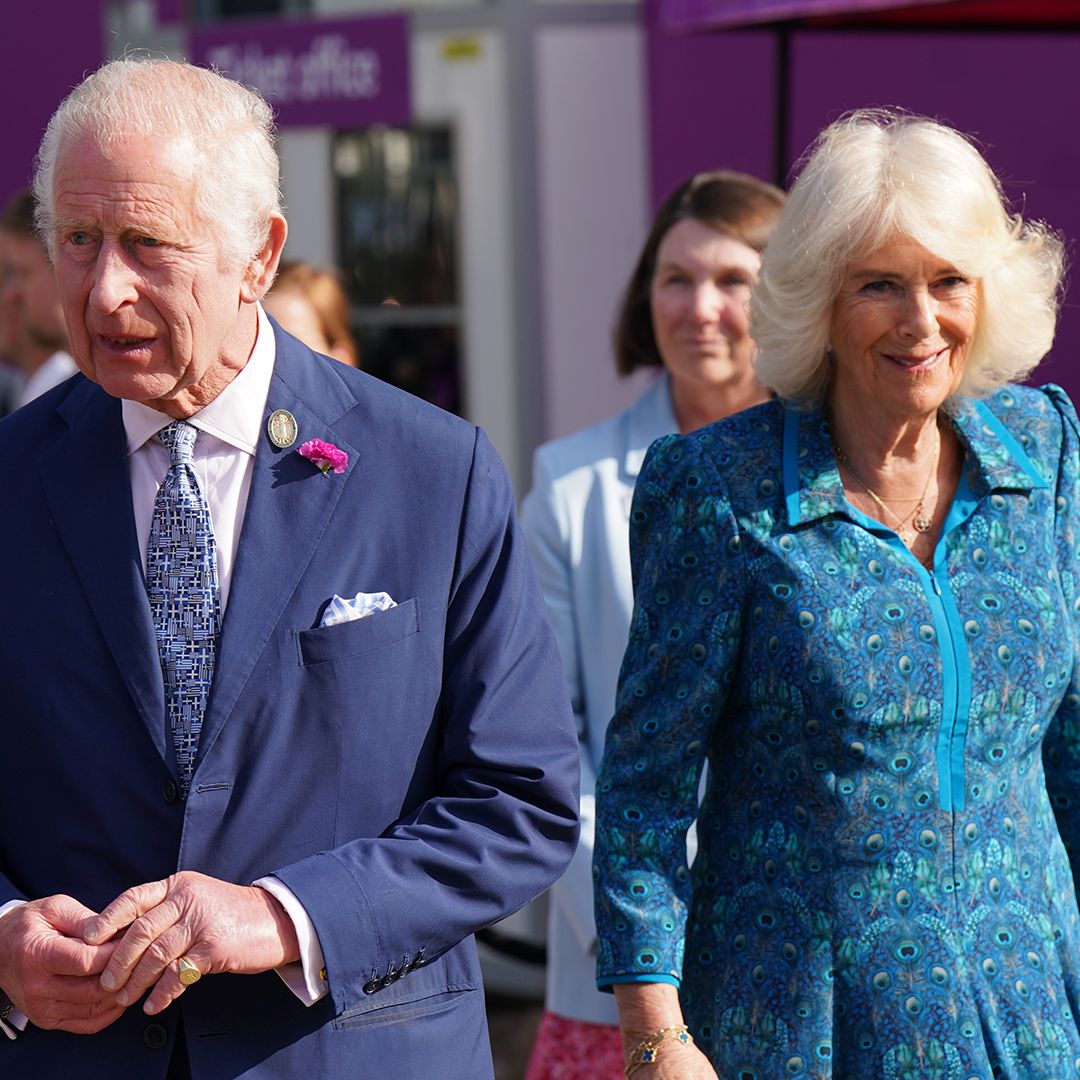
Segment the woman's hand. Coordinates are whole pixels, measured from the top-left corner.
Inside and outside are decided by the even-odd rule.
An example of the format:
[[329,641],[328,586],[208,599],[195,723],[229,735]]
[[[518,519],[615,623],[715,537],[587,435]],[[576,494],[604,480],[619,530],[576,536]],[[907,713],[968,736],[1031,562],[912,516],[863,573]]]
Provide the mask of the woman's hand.
[[[676,987],[666,983],[629,983],[615,985],[614,992],[619,1011],[624,1058],[628,1057],[638,1044],[662,1029],[679,1026],[684,1023]],[[676,1038],[670,1038],[659,1046],[656,1062],[641,1066],[634,1071],[632,1080],[720,1080],[706,1056],[692,1043],[682,1043]]]
[[632,1080],[718,1080],[718,1076],[707,1057],[693,1044],[683,1044],[674,1039],[662,1045],[656,1064],[643,1065],[633,1073]]

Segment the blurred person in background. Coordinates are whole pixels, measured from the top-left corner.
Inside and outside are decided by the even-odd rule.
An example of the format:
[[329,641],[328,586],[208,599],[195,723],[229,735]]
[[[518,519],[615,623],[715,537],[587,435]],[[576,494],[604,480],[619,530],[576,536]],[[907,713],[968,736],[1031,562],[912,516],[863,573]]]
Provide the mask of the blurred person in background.
[[7,285],[7,234],[0,227],[0,418],[18,407],[18,395],[25,381],[11,357],[18,331],[19,315],[17,306],[11,302]]
[[316,351],[353,367],[360,367],[358,352],[350,327],[348,299],[335,273],[300,261],[283,261],[276,279],[264,302],[264,308],[284,329]]
[[578,725],[582,765],[581,841],[568,873],[550,890],[546,1006],[526,1080],[618,1080],[624,1075],[615,1001],[595,989],[595,929],[591,873],[595,774],[614,703],[618,672],[630,624],[632,593],[628,544],[628,517],[635,480],[647,447],[660,435],[689,431],[767,398],[751,367],[754,348],[748,329],[750,291],[757,278],[761,252],[784,203],[780,189],[744,174],[718,171],[699,174],[679,186],[660,207],[625,293],[615,332],[616,369],[624,376],[640,368],[656,368],[659,376],[632,407],[615,417],[537,449],[533,488],[523,504],[522,517],[560,645]]
[[76,373],[76,366],[68,351],[68,336],[52,266],[45,246],[37,235],[34,222],[35,201],[30,191],[26,190],[11,198],[0,217],[0,233],[4,234],[0,252],[3,262],[0,272],[0,307],[11,313],[7,320],[11,339],[7,344],[7,358],[17,365],[25,379],[17,394],[16,405],[22,406]]
[[[759,348],[756,371],[775,399],[688,436],[668,436],[651,447],[636,488],[630,529],[636,610],[597,786],[595,857],[599,983],[614,988],[633,1080],[802,1077],[1047,1079],[1075,1075],[1080,1062],[1080,922],[1067,850],[1080,851],[1080,432],[1074,408],[1061,388],[1018,386],[1050,348],[1054,334],[1063,245],[1046,227],[1008,212],[997,179],[971,142],[939,122],[886,111],[859,111],[824,130],[792,191],[765,253],[750,324]],[[687,867],[685,832],[697,820],[698,851]],[[709,782],[699,803],[698,777],[707,761]]]

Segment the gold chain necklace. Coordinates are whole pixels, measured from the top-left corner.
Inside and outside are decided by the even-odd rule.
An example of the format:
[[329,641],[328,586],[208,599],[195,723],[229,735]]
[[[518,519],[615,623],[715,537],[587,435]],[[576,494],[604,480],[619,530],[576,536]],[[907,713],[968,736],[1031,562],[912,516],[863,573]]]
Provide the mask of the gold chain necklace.
[[[915,533],[925,534],[933,528],[934,518],[932,513],[925,513],[924,506],[931,479],[936,473],[940,457],[942,440],[939,431],[939,436],[935,456],[913,510],[901,518],[896,515],[887,503],[862,477],[854,468],[848,456],[834,439],[833,444],[837,459],[889,518],[893,519],[895,530],[905,544],[909,545],[915,538]],[[907,528],[909,520],[914,533]]]

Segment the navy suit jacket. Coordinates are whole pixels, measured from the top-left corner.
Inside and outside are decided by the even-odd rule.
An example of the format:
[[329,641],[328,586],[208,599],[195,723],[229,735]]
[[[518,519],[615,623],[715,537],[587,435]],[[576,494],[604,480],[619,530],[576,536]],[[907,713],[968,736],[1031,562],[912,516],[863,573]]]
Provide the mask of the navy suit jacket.
[[[189,868],[242,884],[273,872],[294,891],[312,918],[325,956],[331,994],[306,1009],[274,974],[207,977],[154,1021],[135,1007],[97,1036],[28,1029],[16,1042],[0,1038],[0,1075],[30,1080],[78,1074],[82,1080],[163,1078],[182,1014],[194,1078],[484,1078],[492,1072],[473,931],[515,910],[559,876],[576,841],[577,747],[562,671],[514,512],[512,494],[500,461],[479,429],[343,365],[323,359],[277,328],[277,358],[265,413],[286,408],[297,418],[300,439],[323,438],[349,452],[347,472],[324,477],[294,451],[260,440],[190,797],[179,802],[160,671],[137,546],[120,403],[80,375],[0,423],[0,461],[9,516],[0,537],[5,625],[0,654],[0,902],[66,892],[96,911],[131,885]],[[352,623],[320,629],[322,611],[332,594],[390,592],[397,607]]]

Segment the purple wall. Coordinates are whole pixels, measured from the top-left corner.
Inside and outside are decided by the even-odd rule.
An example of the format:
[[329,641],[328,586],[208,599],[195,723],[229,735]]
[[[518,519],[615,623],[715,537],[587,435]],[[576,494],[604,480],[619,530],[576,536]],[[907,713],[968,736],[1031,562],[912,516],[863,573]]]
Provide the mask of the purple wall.
[[694,172],[726,167],[770,178],[774,153],[773,117],[775,112],[774,76],[776,45],[774,32],[750,30],[710,35],[676,36],[662,32],[655,23],[659,13],[654,2],[646,7],[650,22],[647,51],[648,106],[652,166],[650,184],[654,208],[679,183]]
[[103,10],[106,0],[52,0],[48,3],[5,4],[0,42],[0,99],[5,102],[3,121],[4,149],[0,157],[0,205],[29,181],[34,157],[48,119],[67,92],[104,59]]
[[[849,108],[870,105],[897,105],[942,119],[975,136],[1010,196],[1027,216],[1044,219],[1063,234],[1071,252],[1080,233],[1080,150],[1075,139],[1075,118],[1080,112],[1080,33],[905,31],[845,31],[795,30],[790,37],[787,162],[794,162],[821,128]],[[776,50],[770,54],[767,40],[778,31],[731,32],[685,36],[666,35],[656,23],[656,0],[648,28],[653,190],[655,203],[681,178],[700,167],[711,146],[718,163],[771,177],[778,118],[775,108]],[[1033,376],[1033,382],[1058,381],[1080,401],[1080,312],[1067,294],[1054,349]],[[737,125],[722,136],[710,116],[739,114]]]

